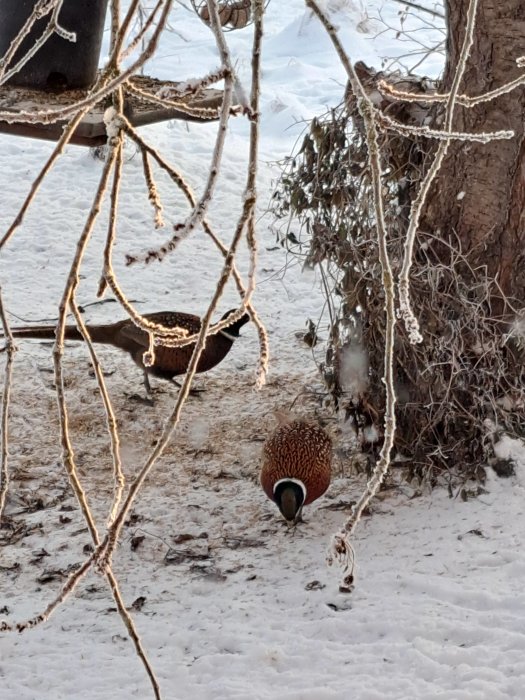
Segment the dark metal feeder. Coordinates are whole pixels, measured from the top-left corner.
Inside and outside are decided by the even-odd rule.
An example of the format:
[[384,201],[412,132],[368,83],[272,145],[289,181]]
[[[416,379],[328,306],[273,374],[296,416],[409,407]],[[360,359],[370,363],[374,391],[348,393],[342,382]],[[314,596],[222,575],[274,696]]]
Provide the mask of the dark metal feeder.
[[[71,42],[55,33],[51,35],[38,51],[7,83],[39,89],[57,90],[89,87],[94,83],[97,71],[108,0],[64,0],[58,19],[59,23],[65,30],[76,33],[76,42]],[[33,11],[37,0],[0,0],[0,57],[4,55]],[[51,13],[36,22],[11,61],[8,69],[19,61],[42,35],[49,21]]]

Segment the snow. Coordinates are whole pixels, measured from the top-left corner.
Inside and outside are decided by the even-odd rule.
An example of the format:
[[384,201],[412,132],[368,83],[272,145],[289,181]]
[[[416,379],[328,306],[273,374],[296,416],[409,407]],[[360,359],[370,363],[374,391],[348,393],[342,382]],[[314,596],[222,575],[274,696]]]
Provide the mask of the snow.
[[[299,0],[280,3],[269,4],[263,67],[259,238],[259,284],[253,300],[270,334],[272,361],[267,386],[257,393],[253,385],[258,342],[252,327],[245,327],[226,360],[196,383],[206,391],[189,400],[177,432],[137,500],[115,557],[114,570],[167,700],[345,700],[434,699],[473,700],[522,698],[525,675],[524,509],[525,457],[521,444],[504,438],[496,446],[497,456],[516,460],[516,473],[503,480],[490,469],[482,493],[465,501],[437,489],[430,493],[392,479],[360,523],[353,542],[357,555],[356,588],[349,596],[338,592],[339,570],[325,567],[330,534],[339,529],[365,484],[365,476],[347,453],[353,437],[315,394],[319,386],[309,348],[297,337],[309,318],[318,319],[324,304],[315,273],[305,271],[276,244],[265,211],[278,170],[271,164],[290,152],[307,119],[339,101],[346,81],[329,41]],[[91,541],[61,465],[50,344],[20,341],[16,360],[10,433],[13,480],[6,512],[20,528],[20,539],[0,547],[0,618],[21,622],[44,609],[59,590],[69,567],[85,560]],[[104,579],[91,573],[47,623],[25,633],[0,635],[0,695],[3,700],[118,700],[153,697],[149,682],[123,627]],[[70,147],[50,174],[22,226],[0,257],[2,289],[7,310],[26,321],[54,320],[76,242],[103,165],[82,148]],[[129,146],[124,171],[123,204],[114,268],[125,290],[141,311],[173,309],[203,313],[218,277],[222,260],[200,230],[161,264],[125,267],[124,255],[164,241],[166,230],[155,231],[139,158]],[[273,411],[291,406],[297,414],[322,419],[334,436],[336,458],[333,483],[325,496],[305,510],[306,523],[290,531],[257,483],[261,444],[276,424]],[[102,530],[112,494],[111,464],[102,409],[85,349],[68,343],[65,363],[69,410],[76,457],[88,499]],[[177,390],[159,382],[154,409],[129,400],[129,395],[141,391],[141,373],[118,350],[99,349],[121,431],[123,464],[128,481],[140,470],[173,405]],[[158,77],[190,80],[218,66],[216,49],[206,28],[176,3],[172,27],[146,71]],[[329,2],[352,58],[374,65],[407,49],[379,29],[379,14],[395,24],[400,5],[348,2]],[[216,125],[175,122],[140,129],[177,166],[200,193],[207,174]],[[1,226],[3,232],[14,218],[29,186],[53,145],[0,135]],[[248,130],[246,119],[230,121],[226,154],[210,219],[225,241],[230,240],[242,202]],[[105,206],[85,256],[79,290],[87,322],[106,322],[123,316],[114,303],[95,304],[107,213]],[[165,177],[158,177],[167,223],[184,220],[188,211]],[[228,34],[237,68],[245,81],[249,73],[250,29]],[[367,358],[349,356],[349,381],[358,381]],[[236,290],[230,284],[221,303],[221,312],[236,305]],[[247,270],[248,258],[243,251],[240,267]],[[439,70],[437,58],[428,70]]]

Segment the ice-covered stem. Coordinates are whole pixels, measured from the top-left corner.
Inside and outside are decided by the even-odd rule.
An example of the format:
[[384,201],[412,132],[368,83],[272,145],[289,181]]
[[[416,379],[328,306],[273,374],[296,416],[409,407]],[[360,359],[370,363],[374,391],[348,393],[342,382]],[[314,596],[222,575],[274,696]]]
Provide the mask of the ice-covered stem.
[[162,214],[163,210],[163,206],[160,197],[152,171],[147,152],[143,151],[142,154],[142,159],[144,175],[148,191],[148,198],[154,210],[154,225],[156,229],[164,227],[165,225]]
[[[78,476],[73,448],[69,432],[69,423],[64,384],[62,361],[64,350],[65,329],[68,311],[71,304],[74,300],[79,281],[79,269],[96,220],[100,211],[103,199],[117,156],[117,149],[116,144],[110,151],[107,159],[104,165],[92,205],[82,232],[77,242],[75,254],[68,276],[65,287],[59,307],[59,316],[56,329],[56,338],[53,350],[56,388],[62,450],[62,459],[72,488],[78,502],[94,543],[98,544],[100,540],[93,516],[89,507],[86,496]],[[123,137],[117,137],[118,142]]]
[[[118,283],[113,268],[112,254],[116,236],[116,227],[122,171],[121,152],[121,147],[118,152],[113,183],[110,198],[110,211],[107,237],[103,257],[104,261],[103,272],[99,283],[98,296],[102,296],[108,286],[110,287],[118,301],[119,301],[135,324],[150,334],[150,347],[147,353],[148,359],[147,366],[151,365],[154,360],[154,350],[153,343],[155,334],[168,337],[173,339],[182,338],[188,335],[187,330],[180,328],[169,328],[153,323],[137,312],[129,301]],[[111,107],[106,111],[105,118],[109,135],[114,133],[114,139],[122,140],[121,129],[121,114]],[[147,154],[146,150],[141,151]]]
[[179,104],[178,101],[188,97],[196,97],[204,90],[216,83],[224,80],[227,70],[223,67],[207,74],[202,78],[186,80],[176,85],[164,85],[156,91],[155,96],[165,104],[171,104],[169,100],[175,100],[174,104]]
[[110,9],[111,22],[110,52],[113,53],[115,48],[120,26],[121,0],[111,0],[111,11]]
[[118,584],[118,582],[110,568],[106,567],[105,574],[112,592],[113,598],[116,604],[118,612],[125,625],[129,635],[135,647],[137,655],[143,664],[150,681],[154,694],[155,700],[162,700],[159,684],[153,669],[150,663],[132,618],[123,600]]
[[155,260],[162,261],[166,255],[175,250],[181,242],[189,236],[205,217],[214,192],[221,165],[227,131],[227,126],[233,101],[234,79],[234,72],[230,57],[229,50],[224,38],[218,14],[216,0],[208,0],[208,6],[212,30],[216,41],[225,75],[223,97],[220,113],[219,122],[208,178],[202,195],[197,202],[185,223],[175,227],[175,235],[158,249],[148,251],[145,255],[134,255],[129,258],[130,264]]
[[[180,328],[168,328],[150,321],[137,312],[129,301],[118,283],[113,268],[113,249],[116,238],[116,227],[121,179],[121,167],[116,169],[110,198],[110,212],[106,242],[103,255],[103,270],[98,290],[98,296],[102,296],[108,285],[117,299],[137,326],[149,333],[172,338],[184,338],[188,336],[187,330]],[[108,127],[110,131],[113,129],[111,115],[108,113]],[[113,117],[120,123],[120,118],[117,112]]]
[[[0,633],[15,632],[21,633],[44,623],[48,621],[52,615],[76,588],[92,567],[95,560],[95,553],[92,553],[77,570],[72,573],[63,585],[58,595],[47,606],[44,611],[25,621],[17,623],[0,622]],[[161,696],[158,682],[148,659],[133,621],[123,601],[116,578],[108,567],[104,573],[108,581],[118,611],[134,644],[137,654],[144,666],[153,688],[155,699],[161,700]]]
[[[121,61],[125,54],[122,47],[126,36],[138,6],[140,6],[140,0],[131,0],[127,13],[121,23],[117,27],[115,14],[120,15],[120,0],[118,6],[112,6],[112,34],[110,46],[110,57],[107,66],[117,70]],[[150,15],[149,19],[152,23],[153,18],[159,7],[160,0]]]
[[258,333],[260,350],[258,367],[256,377],[256,386],[259,390],[265,384],[269,361],[269,344],[266,329],[258,317],[250,301],[256,284],[257,244],[255,225],[255,208],[257,197],[256,187],[258,152],[258,142],[260,125],[259,120],[260,77],[261,71],[261,55],[263,31],[264,7],[263,0],[254,0],[252,4],[254,16],[254,35],[252,53],[252,80],[250,100],[251,117],[250,130],[250,140],[247,191],[253,195],[253,204],[248,214],[247,221],[247,242],[250,253],[250,265],[248,273],[248,286],[244,295],[243,305],[248,311]]
[[[75,299],[71,300],[70,306],[80,332],[83,337],[89,352],[93,368],[101,396],[106,416],[106,424],[110,439],[111,453],[113,468],[114,494],[108,517],[108,526],[112,523],[114,519],[122,498],[123,491],[125,486],[125,478],[122,469],[122,464],[120,452],[120,442],[117,422],[100,363],[90,336]],[[122,158],[121,154],[117,154],[117,161]]]
[[56,389],[60,429],[60,438],[62,449],[62,460],[68,476],[71,486],[76,497],[92,538],[95,544],[99,544],[99,535],[83,488],[78,476],[73,447],[69,432],[69,420],[66,401],[62,361],[64,350],[65,328],[70,305],[75,296],[79,281],[79,269],[96,220],[100,212],[103,199],[116,158],[116,148],[111,148],[103,168],[93,202],[82,232],[77,242],[74,258],[67,279],[65,288],[59,306],[59,315],[56,330],[56,338],[53,350]]
[[[156,15],[162,4],[162,0],[159,0],[148,16],[144,19],[146,12],[141,4],[141,0],[137,0],[135,7],[139,4],[140,4],[139,14],[141,27],[139,31],[128,45],[125,50],[120,53],[120,58],[124,59],[132,53],[143,40],[155,20]],[[134,7],[133,14],[135,11]]]
[[[387,234],[384,216],[381,173],[381,160],[374,106],[368,97],[339,39],[335,28],[314,0],[306,0],[307,6],[311,8],[323,24],[330,37],[346,71],[364,123],[371,177],[379,256],[385,300],[385,343],[384,378],[386,397],[385,401],[384,440],[380,455],[366,488],[341,532],[334,536],[329,555],[329,561],[335,558],[345,564],[344,581],[352,576],[353,562],[352,548],[349,539],[360,519],[364,509],[376,493],[386,474],[390,465],[390,456],[394,441],[396,426],[395,412],[396,398],[394,386],[394,371],[395,299],[395,289],[392,270],[387,247]],[[347,559],[342,555],[345,551]]]
[[178,110],[189,116],[201,119],[216,119],[218,112],[218,108],[204,107],[200,107],[189,104],[183,100],[177,101],[161,97],[144,89],[140,88],[129,81],[126,86],[127,92],[134,94],[141,98],[154,104],[159,105],[165,108],[168,107]]
[[[265,327],[251,301],[246,301],[246,288],[243,283],[235,263],[233,263],[232,270],[232,274],[244,306],[257,330],[259,342],[259,353],[258,366],[256,372],[256,387],[261,388],[264,386],[268,369],[270,356],[268,335]],[[229,250],[211,228],[208,222],[204,219],[203,226],[205,231],[222,253],[225,258]]]
[[[479,104],[491,101],[502,95],[507,94],[519,87],[525,85],[525,73],[499,87],[477,96],[459,95],[456,96],[456,104],[467,108],[471,108]],[[446,93],[437,93],[427,94],[413,93],[399,90],[382,79],[377,85],[379,90],[393,99],[401,101],[428,103],[446,103],[450,98],[450,92]],[[525,62],[523,57],[518,57],[515,62],[519,68],[525,68]]]
[[84,576],[88,573],[94,562],[94,553],[92,553],[77,570],[72,573],[63,585],[58,594],[51,603],[48,604],[44,611],[27,620],[17,623],[9,623],[4,621],[0,623],[0,632],[11,632],[16,631],[20,633],[33,628],[48,621],[51,616],[75,589]]
[[242,236],[242,228],[238,226],[225,259],[221,275],[209,306],[202,320],[201,327],[184,380],[180,389],[174,409],[164,425],[162,432],[156,445],[140,472],[131,484],[127,495],[114,522],[109,529],[106,537],[97,551],[97,558],[102,569],[111,562],[111,557],[119,539],[122,527],[140,489],[159,458],[163,453],[171,437],[179,422],[183,407],[187,399],[200,357],[204,348],[206,339],[212,316],[231,274],[236,252]]
[[104,266],[104,271],[99,281],[97,296],[102,297],[106,290],[108,285],[108,280],[104,273],[107,268],[112,275],[112,251],[116,237],[119,197],[120,188],[122,177],[122,148],[117,145],[117,151],[115,161],[115,167],[111,192],[110,197],[110,209],[108,223],[108,229],[105,246],[103,254]]
[[377,113],[376,118],[379,126],[385,129],[389,129],[406,136],[420,136],[427,138],[445,141],[457,140],[461,141],[474,142],[486,144],[495,140],[512,139],[516,133],[512,130],[503,130],[492,132],[471,133],[465,132],[458,132],[435,129],[432,129],[427,126],[422,126],[406,125],[394,119],[383,113]]
[[[179,172],[162,157],[157,150],[147,143],[129,123],[125,123],[123,128],[127,136],[134,141],[139,149],[152,157],[182,192],[191,206],[195,206],[196,199],[190,186]],[[266,330],[253,305],[249,302],[244,304],[258,332],[260,352],[257,373],[257,386],[263,386],[269,361],[269,344]],[[218,248],[225,258],[228,253],[228,248],[214,232],[205,218],[202,223],[204,230]],[[232,274],[241,298],[245,301],[246,289],[236,266],[233,262]],[[105,259],[109,259],[108,252],[106,248]],[[112,282],[116,284],[116,279]]]
[[[409,277],[413,259],[413,250],[421,216],[431,186],[441,166],[450,144],[450,140],[446,140],[439,143],[434,159],[422,182],[418,193],[411,206],[409,223],[404,246],[404,256],[398,283],[400,315],[404,321],[410,342],[415,344],[422,341],[419,324],[412,310],[410,299],[410,284]],[[478,0],[471,0],[468,10],[466,28],[461,51],[446,106],[443,131],[451,133],[456,104],[456,100],[474,39],[474,30]]]
[[7,358],[5,366],[4,383],[2,402],[1,425],[1,452],[0,475],[0,525],[2,521],[9,487],[10,477],[8,460],[9,458],[9,434],[8,430],[9,416],[9,409],[12,375],[12,370],[16,348],[4,308],[1,286],[0,288],[0,316],[6,345],[5,349]]
[[[525,74],[495,89],[478,96],[470,96],[464,95],[458,96],[458,102],[468,108],[471,108],[482,103],[491,101],[503,95],[511,92],[517,88],[525,85]],[[518,57],[516,60],[517,65],[521,68],[525,67]]]
[[[55,379],[63,453],[63,460],[71,484],[89,529],[96,549],[100,546],[100,540],[94,520],[77,473],[73,448],[69,434],[69,427],[63,380],[62,363],[66,320],[68,308],[72,307],[76,312],[77,323],[87,342],[92,357],[99,384],[104,400],[112,443],[114,466],[115,490],[114,500],[109,519],[114,523],[124,484],[120,461],[118,436],[116,430],[116,421],[89,335],[76,306],[75,296],[79,281],[80,266],[96,220],[99,214],[111,173],[117,167],[112,192],[118,196],[118,185],[121,176],[123,137],[118,131],[109,141],[110,149],[86,223],[77,244],[75,256],[68,277],[60,305],[54,350]],[[116,579],[107,561],[102,570],[109,583],[120,615],[134,643],[137,653],[143,664],[150,679],[156,700],[160,700],[160,692],[157,680],[144,651],[138,634],[122,600]],[[113,211],[113,226],[115,226],[116,211]],[[84,564],[89,567],[93,562],[93,558]]]
[[263,25],[264,7],[263,0],[253,0],[252,5],[254,16],[254,34],[252,50],[251,73],[251,90],[249,107],[251,112],[248,172],[247,176],[246,189],[253,204],[247,213],[246,225],[247,229],[247,241],[250,254],[250,266],[248,274],[248,286],[245,301],[248,302],[252,295],[255,288],[255,277],[257,257],[257,242],[255,228],[255,206],[257,199],[256,182],[257,176],[259,132],[260,128],[259,123],[260,74],[261,70],[261,48],[263,32]]
[[50,171],[60,156],[63,152],[65,147],[69,142],[77,126],[90,109],[86,107],[75,116],[64,129],[61,136],[47,161],[33,182],[29,192],[21,207],[12,223],[0,240],[0,251],[6,243],[7,243],[18,228],[22,224],[25,215],[46,176]]

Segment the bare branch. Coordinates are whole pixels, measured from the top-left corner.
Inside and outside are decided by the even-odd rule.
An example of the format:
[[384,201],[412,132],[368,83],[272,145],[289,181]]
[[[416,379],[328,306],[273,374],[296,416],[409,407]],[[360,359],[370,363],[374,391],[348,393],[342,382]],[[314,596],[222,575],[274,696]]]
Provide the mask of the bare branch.
[[8,448],[9,444],[9,436],[8,432],[9,422],[9,409],[12,375],[12,370],[16,348],[4,308],[1,287],[0,290],[0,317],[3,329],[3,334],[6,340],[6,353],[7,357],[6,361],[4,377],[4,384],[2,402],[1,429],[1,454],[0,477],[0,523],[2,522],[9,486],[10,479],[8,462],[9,456]]
[[330,563],[335,559],[344,565],[343,587],[350,588],[353,581],[353,550],[349,539],[360,520],[362,513],[377,491],[387,472],[390,464],[390,456],[394,441],[396,424],[395,411],[396,399],[393,370],[395,318],[395,293],[393,275],[387,247],[387,234],[384,216],[381,174],[381,162],[374,108],[338,38],[335,28],[314,0],[306,0],[307,6],[311,8],[320,20],[328,33],[346,71],[365,124],[369,160],[372,176],[373,199],[376,218],[376,225],[383,286],[385,297],[385,312],[386,320],[385,343],[384,378],[386,393],[386,406],[384,422],[384,440],[379,458],[364,492],[353,509],[352,514],[340,532],[333,536],[328,559]]
[[[436,176],[441,166],[449,147],[450,141],[442,141],[439,145],[434,159],[420,186],[419,192],[411,207],[409,227],[406,236],[404,257],[398,284],[400,314],[404,321],[411,342],[418,343],[422,340],[418,322],[411,307],[409,290],[410,286],[409,276],[413,258],[413,250],[420,219],[430,187]],[[454,78],[446,108],[444,126],[444,131],[451,131],[456,107],[456,99],[465,70],[467,61],[474,39],[474,31],[478,0],[471,0],[468,11],[467,22],[463,43]]]
[[451,131],[432,129],[426,126],[419,126],[405,125],[383,113],[376,111],[376,118],[379,125],[386,129],[390,129],[403,135],[412,136],[417,135],[442,141],[461,140],[459,141],[476,142],[486,144],[494,140],[511,139],[516,135],[513,130],[504,130],[492,132],[480,133],[455,132]]
[[441,19],[445,19],[445,15],[436,11],[426,7],[417,3],[412,2],[408,0],[393,0],[397,2],[402,5],[413,8],[421,12],[425,12]]

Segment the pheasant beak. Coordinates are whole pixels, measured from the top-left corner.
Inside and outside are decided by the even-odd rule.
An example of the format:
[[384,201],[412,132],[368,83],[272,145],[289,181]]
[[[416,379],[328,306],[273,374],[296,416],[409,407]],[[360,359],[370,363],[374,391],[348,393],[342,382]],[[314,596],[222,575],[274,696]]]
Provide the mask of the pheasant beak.
[[296,524],[300,520],[302,508],[302,503],[298,503],[297,495],[294,489],[288,488],[283,490],[278,506],[283,516],[290,525]]

